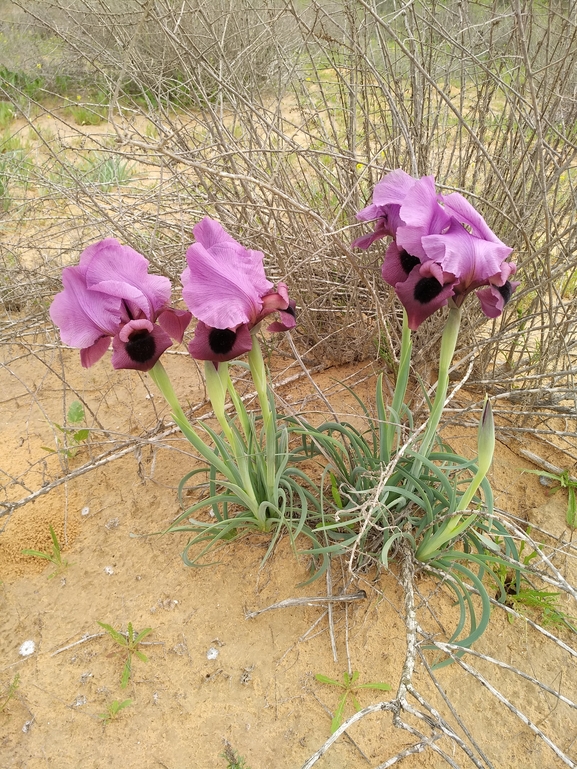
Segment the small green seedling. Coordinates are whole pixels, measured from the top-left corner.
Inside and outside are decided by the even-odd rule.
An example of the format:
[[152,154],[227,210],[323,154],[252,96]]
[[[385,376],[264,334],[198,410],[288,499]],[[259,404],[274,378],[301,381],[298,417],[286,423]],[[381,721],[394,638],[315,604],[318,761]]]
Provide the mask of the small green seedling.
[[[518,593],[509,595],[507,603],[519,611],[521,606],[532,608],[540,612],[543,626],[551,626],[556,627],[563,626],[577,633],[577,626],[572,623],[577,623],[577,618],[568,615],[559,607],[558,602],[560,593],[530,588],[521,588]],[[515,619],[510,615],[509,619],[511,623]]]
[[76,445],[71,448],[60,447],[60,441],[58,440],[58,448],[54,449],[46,446],[40,447],[44,450],[50,453],[63,453],[67,458],[72,458],[76,455],[79,445],[86,441],[90,433],[89,429],[85,428],[77,429],[78,425],[85,420],[85,411],[81,401],[73,401],[70,405],[67,414],[67,422],[74,427],[64,427],[56,423],[53,424],[60,432],[72,438]]
[[127,699],[123,701],[115,700],[108,704],[106,712],[99,714],[99,718],[106,724],[113,720],[117,718],[119,713],[125,708],[130,706],[134,700],[131,699]]
[[25,555],[29,555],[47,560],[56,566],[55,571],[49,575],[48,579],[51,579],[70,565],[68,561],[62,559],[61,549],[60,544],[52,526],[50,525],[49,529],[53,545],[52,553],[46,553],[31,549],[25,549],[20,552]]
[[138,646],[148,634],[152,632],[152,628],[146,628],[137,634],[131,623],[128,623],[128,632],[125,634],[115,630],[112,626],[98,621],[98,624],[110,635],[113,640],[127,652],[127,659],[121,677],[121,688],[126,688],[130,679],[132,670],[132,659],[134,655],[143,662],[147,662],[148,658],[137,648]]
[[[72,427],[64,427],[56,423],[53,424],[59,431],[71,437],[74,442],[78,445],[84,442],[88,438],[90,431],[86,428],[77,429],[79,424],[85,420],[85,411],[81,401],[73,401],[70,405],[67,414],[67,421]],[[56,450],[46,447],[41,447],[45,450],[51,453],[63,452],[68,457],[74,457],[77,451],[77,447],[67,449],[60,447]]]
[[525,469],[523,472],[535,474],[541,477],[556,481],[557,485],[550,488],[549,493],[553,494],[563,488],[567,489],[568,495],[568,505],[566,515],[566,523],[572,529],[577,529],[577,498],[576,494],[577,486],[577,481],[570,477],[568,469],[559,473],[546,472],[539,470]]
[[356,696],[357,691],[361,689],[370,689],[384,691],[390,691],[391,687],[388,683],[374,682],[362,684],[355,684],[359,676],[359,671],[353,671],[353,673],[343,672],[343,682],[333,679],[320,674],[315,675],[316,680],[322,683],[335,686],[344,690],[338,704],[331,723],[331,733],[334,733],[342,723],[344,710],[347,699],[350,693],[354,707],[358,711],[362,708]]
[[15,695],[19,685],[19,681],[20,677],[18,673],[14,677],[12,681],[8,686],[6,690],[0,695],[0,713],[4,711],[7,706],[9,702]]
[[245,762],[245,759],[238,754],[226,740],[225,742],[225,747],[221,757],[227,761],[226,769],[250,769]]

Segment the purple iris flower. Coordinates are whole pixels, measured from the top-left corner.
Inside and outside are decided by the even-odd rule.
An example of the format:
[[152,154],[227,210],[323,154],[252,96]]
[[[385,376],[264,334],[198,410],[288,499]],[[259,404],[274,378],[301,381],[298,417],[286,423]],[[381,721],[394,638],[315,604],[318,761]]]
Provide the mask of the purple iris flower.
[[370,221],[375,220],[375,228],[374,232],[358,238],[352,243],[352,247],[368,249],[373,242],[388,236],[395,237],[397,228],[402,222],[399,216],[400,207],[407,193],[415,183],[415,179],[399,168],[388,174],[379,182],[375,186],[373,193],[373,200],[371,204],[357,213],[357,220],[362,221]]
[[168,278],[148,274],[148,260],[130,247],[122,245],[112,237],[89,246],[82,254],[78,265],[65,268],[62,275],[64,290],[56,295],[49,310],[54,324],[59,327],[62,341],[69,346],[80,348],[81,364],[89,368],[109,350],[111,338],[113,346],[112,364],[115,369],[135,369],[148,372],[174,340],[182,342],[184,332],[192,317],[188,311],[175,310],[168,307],[172,287]]
[[512,250],[493,233],[479,213],[458,193],[442,195],[436,191],[433,176],[413,179],[399,169],[386,175],[376,187],[373,205],[361,211],[358,218],[376,208],[381,220],[377,219],[376,231],[352,244],[364,248],[386,234],[394,238],[386,251],[382,272],[383,279],[393,287],[407,311],[410,328],[414,330],[427,318],[449,302],[459,307],[467,294],[482,287],[488,287],[477,291],[482,310],[490,318],[498,317],[519,283],[509,280],[516,272],[516,265],[506,261]]
[[286,283],[279,283],[276,291],[264,272],[262,252],[247,249],[231,237],[217,221],[206,217],[192,229],[196,241],[187,251],[187,267],[181,275],[184,302],[198,319],[194,337],[187,348],[195,359],[211,361],[215,363],[229,361],[252,349],[252,330],[271,313],[278,312],[281,319],[269,325],[267,330],[274,332],[287,331],[296,325],[295,302],[289,299]]

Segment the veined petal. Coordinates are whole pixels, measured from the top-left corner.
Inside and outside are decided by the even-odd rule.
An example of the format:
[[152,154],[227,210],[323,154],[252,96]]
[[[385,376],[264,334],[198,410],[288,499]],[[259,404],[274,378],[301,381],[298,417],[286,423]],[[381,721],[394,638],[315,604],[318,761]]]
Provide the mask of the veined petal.
[[422,244],[430,260],[440,265],[444,272],[452,273],[455,277],[460,286],[459,293],[469,290],[488,283],[490,278],[501,274],[503,261],[511,254],[511,249],[499,241],[488,241],[472,235],[457,220],[452,219],[449,229],[443,234],[433,234],[422,237]]
[[111,338],[108,336],[102,336],[91,346],[80,350],[81,365],[85,368],[89,368],[101,359],[110,347]]
[[484,314],[490,318],[500,317],[505,305],[520,283],[515,281],[511,282],[507,281],[503,286],[496,286],[492,285],[487,288],[476,292],[478,298],[481,304],[481,308]]
[[252,336],[247,324],[239,326],[236,330],[215,328],[209,326],[198,320],[194,337],[188,345],[188,350],[192,357],[198,360],[207,360],[216,363],[229,361],[249,351],[252,347]]
[[87,290],[84,266],[65,267],[62,274],[64,290],[55,296],[50,308],[50,318],[60,330],[61,338],[64,343],[73,347],[88,348],[104,335],[114,336],[121,322],[121,300],[108,294]]
[[453,296],[454,291],[452,284],[443,285],[433,277],[422,277],[419,268],[414,268],[405,282],[399,283],[395,286],[396,293],[407,311],[409,329],[416,330],[422,322],[440,308],[446,305],[449,298]]
[[86,279],[88,288],[129,301],[136,305],[149,320],[154,320],[157,313],[170,300],[171,290],[170,280],[166,277],[148,274],[149,261],[129,246],[123,246],[116,239],[108,238],[89,247],[81,254],[80,264],[86,266]]
[[[457,221],[470,227],[471,234],[479,238],[499,244],[507,248],[489,227],[484,219],[468,201],[459,193],[452,193],[442,197],[446,211],[457,219]],[[509,248],[507,256],[513,250]]]
[[280,321],[275,321],[267,327],[267,331],[272,332],[284,332],[290,330],[296,326],[296,302],[293,300],[289,300],[289,306],[284,310],[279,310]]
[[400,216],[405,224],[398,227],[396,237],[398,244],[408,252],[421,259],[424,263],[429,257],[422,244],[422,237],[437,233],[442,233],[449,227],[451,219],[440,204],[440,195],[435,191],[434,177],[428,176],[416,181],[406,195],[400,209]]
[[264,256],[262,252],[246,248],[225,231],[220,223],[205,216],[193,229],[193,233],[197,242],[203,246],[217,262],[221,262],[236,273],[244,274],[259,296],[267,293],[274,285],[267,280],[264,271],[263,262]]
[[276,292],[272,291],[262,297],[262,308],[257,318],[256,322],[258,322],[268,315],[278,310],[286,310],[289,305],[289,301],[287,287],[285,283],[279,283],[278,288]]
[[[183,272],[181,278],[183,285],[183,299],[194,315],[209,326],[224,328],[235,327],[240,324],[253,322],[262,308],[261,294],[250,279],[238,265],[238,251],[234,248],[220,249],[219,260],[199,243],[195,243],[187,251],[188,268]],[[267,292],[273,284],[267,283]]]
[[373,203],[379,206],[391,204],[401,205],[405,199],[406,196],[418,180],[411,176],[401,169],[395,169],[384,176],[375,186],[373,196]]
[[171,338],[180,343],[182,343],[185,330],[188,326],[192,318],[192,314],[186,311],[167,308],[158,315],[157,321],[161,328],[168,333]]
[[397,243],[393,240],[389,245],[385,253],[385,259],[382,268],[382,277],[385,282],[394,287],[399,283],[406,281],[411,271],[421,262],[418,258],[409,254],[403,249],[399,248]]
[[113,339],[113,347],[112,364],[115,369],[130,369],[144,371],[151,370],[164,351],[172,345],[172,341],[166,332],[158,326],[149,323],[144,319],[132,321],[125,325]]

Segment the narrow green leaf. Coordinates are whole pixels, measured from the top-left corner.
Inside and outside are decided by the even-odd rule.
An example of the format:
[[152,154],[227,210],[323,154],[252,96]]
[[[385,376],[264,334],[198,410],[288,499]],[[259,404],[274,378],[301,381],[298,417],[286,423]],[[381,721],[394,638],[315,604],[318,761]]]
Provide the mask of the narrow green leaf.
[[391,687],[389,684],[380,682],[370,682],[372,683],[361,684],[356,687],[362,689],[369,689],[385,691],[390,691]]
[[152,628],[146,628],[141,631],[138,634],[134,639],[134,643],[136,644],[143,640],[144,638],[152,632]]
[[127,641],[125,637],[120,633],[114,629],[111,625],[97,621],[97,624],[101,626],[105,631],[109,633],[112,638],[119,644],[125,647],[127,646]]
[[331,723],[331,733],[334,733],[338,729],[341,724],[347,697],[347,691],[342,696],[339,702]]
[[322,683],[341,687],[344,685],[340,681],[330,678],[321,674],[315,674],[315,679]]
[[121,688],[126,688],[128,684],[131,674],[131,657],[129,656],[127,660],[122,673],[121,680],[120,684]]
[[566,519],[567,525],[572,529],[577,528],[577,502],[575,490],[575,487],[572,485],[568,487],[568,505]]

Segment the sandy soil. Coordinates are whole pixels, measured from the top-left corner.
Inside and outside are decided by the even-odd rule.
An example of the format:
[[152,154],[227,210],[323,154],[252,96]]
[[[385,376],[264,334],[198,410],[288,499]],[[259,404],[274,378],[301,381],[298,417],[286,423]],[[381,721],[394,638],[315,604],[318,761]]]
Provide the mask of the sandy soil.
[[[0,370],[2,467],[6,498],[17,500],[89,462],[123,437],[140,435],[156,423],[159,437],[62,484],[0,521],[0,694],[18,674],[19,689],[0,714],[0,768],[29,769],[121,766],[174,769],[217,769],[228,765],[222,754],[226,741],[245,758],[249,769],[299,769],[330,735],[330,715],[337,705],[339,690],[314,680],[317,672],[338,679],[349,668],[360,672],[359,682],[388,682],[396,693],[407,646],[402,594],[395,569],[350,577],[343,562],[334,562],[332,592],[365,590],[367,599],[333,608],[335,648],[333,655],[326,604],[311,604],[273,610],[247,620],[246,614],[288,598],[327,595],[324,580],[304,588],[298,586],[308,575],[306,559],[294,555],[285,537],[261,569],[268,539],[255,535],[225,546],[214,565],[201,569],[186,568],[180,557],[187,535],[142,536],[163,530],[179,512],[176,490],[180,478],[195,465],[187,443],[176,434],[166,436],[167,412],[144,378],[133,372],[112,372],[106,360],[85,372],[73,351],[30,354],[32,342],[20,359],[15,348],[9,351],[10,367]],[[563,765],[551,749],[476,680],[453,664],[432,677],[419,661],[414,685],[453,724],[449,703],[486,756],[488,767],[553,767]],[[474,648],[523,671],[575,701],[577,692],[575,637],[568,630],[554,629],[567,648],[552,642],[520,619],[511,624],[497,609],[488,631]],[[564,529],[564,498],[550,497],[536,476],[521,475],[520,468],[531,466],[500,443],[492,477],[498,506],[559,538],[568,536]],[[576,712],[551,695],[492,663],[467,657],[482,675],[568,754],[577,761]],[[334,769],[376,767],[417,741],[408,731],[394,728],[390,713],[377,712],[362,719],[334,744],[316,766]],[[67,461],[41,448],[55,445],[63,411],[62,372],[66,372],[67,403],[80,393],[95,412],[86,421],[105,428],[94,432],[89,445]],[[418,619],[426,626],[453,628],[456,616],[451,594],[428,577],[418,577]],[[327,370],[316,377],[342,415],[355,408],[336,380],[346,380],[370,403],[374,385],[371,368]],[[119,687],[124,660],[112,640],[100,630],[99,620],[119,630],[153,628],[142,648],[149,661],[135,660],[128,688]],[[201,378],[187,355],[166,355],[167,367],[184,402],[197,406],[205,400]],[[280,396],[311,416],[324,408],[305,378],[277,388]],[[54,577],[45,561],[20,554],[23,548],[50,550],[49,525],[54,527],[69,565]],[[429,749],[404,759],[406,767],[446,767],[441,754]],[[475,436],[454,427],[449,436],[466,453],[474,454]],[[133,703],[107,724],[100,717],[110,702],[130,698]],[[437,744],[461,766],[474,765],[444,736]],[[364,690],[358,695],[363,706],[389,699],[386,693]],[[276,380],[280,383],[299,371],[287,361],[277,369]],[[34,641],[35,653],[22,658],[19,649],[26,640]]]

